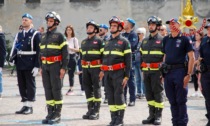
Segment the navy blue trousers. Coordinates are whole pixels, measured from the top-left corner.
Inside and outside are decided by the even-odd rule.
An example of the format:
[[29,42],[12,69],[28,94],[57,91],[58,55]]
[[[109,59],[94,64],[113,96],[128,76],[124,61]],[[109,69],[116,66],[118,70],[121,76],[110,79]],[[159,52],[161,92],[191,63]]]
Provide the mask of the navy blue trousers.
[[205,72],[207,73],[202,73],[201,78],[202,91],[205,99],[207,114],[206,115],[208,119],[209,122],[210,120],[209,118],[210,114],[210,72]]
[[183,68],[179,68],[181,69],[176,69],[169,71],[170,72],[166,74],[164,79],[164,83],[166,95],[168,99],[171,106],[172,120],[173,125],[183,126],[187,126],[188,120],[187,108],[186,104],[187,100],[188,88],[183,88],[183,81],[186,74],[186,70]]

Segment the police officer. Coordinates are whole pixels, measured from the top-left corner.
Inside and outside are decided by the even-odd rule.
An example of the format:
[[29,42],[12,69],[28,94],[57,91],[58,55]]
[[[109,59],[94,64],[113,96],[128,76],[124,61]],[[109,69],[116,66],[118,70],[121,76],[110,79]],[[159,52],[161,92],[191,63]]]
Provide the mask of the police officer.
[[114,16],[109,20],[110,27],[110,31],[111,35],[110,40],[105,42],[105,44],[103,56],[103,64],[101,68],[104,72],[104,78],[105,80],[108,98],[108,103],[111,114],[111,122],[108,124],[111,126],[121,126],[125,123],[123,123],[124,114],[126,106],[124,97],[123,92],[128,80],[130,75],[131,63],[131,49],[130,44],[126,38],[122,37],[121,33],[119,33],[123,30],[124,24],[118,17]]
[[162,61],[163,59],[162,46],[162,36],[158,33],[158,29],[161,24],[161,23],[156,16],[150,16],[147,21],[150,34],[150,35],[143,40],[142,43],[140,50],[142,55],[142,60],[141,66],[143,73],[145,87],[146,97],[148,103],[149,109],[149,117],[141,122],[144,124],[150,124],[159,125],[161,124],[162,110],[164,108],[163,97],[163,86],[161,82],[161,75],[159,69],[159,65]]
[[38,74],[39,64],[38,57],[39,51],[40,33],[31,27],[33,18],[30,14],[26,13],[27,14],[22,15],[22,25],[24,30],[18,33],[13,45],[11,53],[10,62],[15,62],[16,67],[17,71],[17,75],[19,91],[22,99],[21,102],[23,102],[23,106],[20,111],[16,111],[16,114],[32,114],[33,110],[32,105],[35,100],[36,86],[35,80],[35,76]]
[[[172,120],[173,126],[187,126],[188,120],[187,108],[186,104],[187,100],[188,88],[187,86],[191,75],[192,73],[194,62],[194,55],[192,45],[190,44],[190,40],[187,36],[182,36],[180,32],[180,24],[176,18],[174,18],[165,22],[167,23],[165,24],[169,24],[169,28],[171,32],[168,36],[164,37],[163,42],[163,51],[165,59],[166,69],[164,73],[164,83],[166,95],[168,99],[171,106],[172,118]],[[187,64],[186,60],[186,56],[188,56],[189,60]]]
[[[130,95],[128,106],[135,106],[136,95],[135,97],[136,89],[134,75],[135,57],[135,51],[137,47],[138,43],[138,36],[134,30],[134,28],[135,24],[136,24],[134,20],[130,18],[127,18],[125,22],[125,26],[124,27],[125,33],[122,34],[122,36],[123,36],[129,40],[131,46],[132,54],[132,68],[130,72],[130,76],[128,82],[129,93]],[[126,101],[127,97],[127,87],[126,85],[124,93],[125,99]]]
[[63,79],[67,68],[68,60],[68,56],[67,43],[62,33],[57,30],[57,27],[61,21],[59,14],[53,11],[52,12],[48,12],[45,17],[45,19],[47,23],[47,32],[43,34],[42,35],[42,39],[40,45],[40,50],[41,70],[42,78],[45,94],[48,113],[46,117],[42,122],[44,124],[53,124],[58,123],[60,122],[62,105],[63,103],[62,93]]
[[199,57],[200,62],[201,78],[202,91],[205,99],[207,113],[206,116],[208,120],[207,124],[206,125],[206,126],[210,126],[210,92],[209,94],[210,90],[210,77],[209,79],[210,75],[210,50],[209,52],[210,48],[210,22],[209,24],[204,27],[207,29],[207,36],[205,36],[202,40],[200,48],[200,59]]
[[82,59],[81,64],[82,62],[82,68],[83,78],[82,82],[84,82],[83,85],[85,92],[87,101],[88,111],[84,116],[83,114],[83,119],[86,119],[95,120],[99,119],[99,113],[101,101],[101,85],[99,82],[99,78],[100,68],[102,61],[102,55],[104,48],[104,44],[102,40],[98,37],[96,35],[99,31],[99,25],[95,22],[92,20],[90,20],[90,21],[86,23],[86,29],[88,37],[82,41],[81,45],[81,49],[80,51],[82,55]]

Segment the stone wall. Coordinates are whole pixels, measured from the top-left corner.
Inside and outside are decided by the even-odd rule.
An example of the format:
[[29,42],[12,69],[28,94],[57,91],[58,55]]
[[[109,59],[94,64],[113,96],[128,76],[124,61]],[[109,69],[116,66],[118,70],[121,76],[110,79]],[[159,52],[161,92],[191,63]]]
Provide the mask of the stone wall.
[[[75,27],[76,34],[80,41],[86,37],[85,23],[89,20],[93,19],[100,24],[100,23],[104,23],[108,24],[108,20],[109,20],[111,16],[116,15],[123,19],[130,17],[137,21],[137,27],[147,26],[146,21],[148,17],[152,15],[156,15],[162,18],[164,22],[168,19],[174,17],[178,17],[181,12],[181,0],[100,0],[100,2],[69,2],[69,0],[41,0],[41,3],[26,4],[24,0],[5,0],[5,4],[0,6],[0,25],[2,25],[4,31],[7,35],[7,39],[12,39],[18,30],[18,28],[21,23],[21,18],[22,14],[26,13],[30,13],[34,18],[33,22],[36,29],[40,26],[44,26],[46,27],[44,18],[46,13],[50,11],[54,11],[58,12],[61,16],[62,21],[59,29],[63,32],[66,25],[71,24]],[[210,17],[210,7],[209,9],[210,4],[209,0],[192,0],[195,10],[197,17],[198,15],[202,21],[202,17]]]

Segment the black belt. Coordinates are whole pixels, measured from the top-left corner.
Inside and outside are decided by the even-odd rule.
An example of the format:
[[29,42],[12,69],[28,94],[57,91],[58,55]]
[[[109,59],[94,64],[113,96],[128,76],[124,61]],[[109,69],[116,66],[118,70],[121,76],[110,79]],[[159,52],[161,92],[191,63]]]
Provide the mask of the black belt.
[[185,68],[185,64],[182,64],[170,65],[167,64],[167,69],[171,70],[174,69]]

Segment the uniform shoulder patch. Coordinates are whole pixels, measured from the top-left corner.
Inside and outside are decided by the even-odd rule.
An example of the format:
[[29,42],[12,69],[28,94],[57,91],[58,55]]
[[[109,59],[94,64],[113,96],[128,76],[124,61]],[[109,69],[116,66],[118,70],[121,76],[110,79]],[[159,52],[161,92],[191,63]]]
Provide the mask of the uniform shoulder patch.
[[147,42],[147,40],[145,40],[144,39],[143,44],[146,44]]

